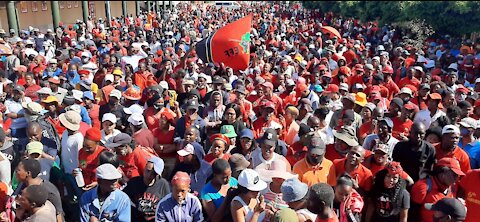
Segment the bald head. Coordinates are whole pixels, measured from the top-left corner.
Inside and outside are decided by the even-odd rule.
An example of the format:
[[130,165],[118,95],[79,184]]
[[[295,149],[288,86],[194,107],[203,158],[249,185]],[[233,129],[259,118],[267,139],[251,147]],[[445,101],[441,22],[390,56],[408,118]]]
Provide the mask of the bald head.
[[410,141],[416,144],[420,144],[422,140],[424,140],[426,133],[426,126],[421,122],[414,122],[414,123],[412,126],[410,134]]
[[32,122],[28,125],[27,130],[27,135],[30,140],[39,141],[41,140],[42,136],[43,129],[39,123],[35,122]]

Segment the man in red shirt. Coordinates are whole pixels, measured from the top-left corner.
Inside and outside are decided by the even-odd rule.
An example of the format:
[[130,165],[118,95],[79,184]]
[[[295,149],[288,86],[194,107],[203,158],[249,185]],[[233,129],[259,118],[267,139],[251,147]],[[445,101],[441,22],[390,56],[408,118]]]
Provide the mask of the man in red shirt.
[[[100,146],[101,134],[100,130],[97,127],[88,129],[84,138],[83,148],[79,150],[79,156],[78,154],[79,162],[79,167],[82,171],[83,176],[85,183],[84,190],[89,190],[93,188],[97,185],[96,173],[96,169],[99,164],[98,155],[106,149],[102,146]],[[72,172],[75,174],[77,172]]]
[[407,70],[407,76],[401,79],[399,83],[396,85],[400,88],[401,88],[409,84],[414,86],[418,89],[420,85],[421,81],[415,77],[416,70],[418,70],[418,72],[423,72],[423,69],[421,70],[420,71],[421,67],[415,68],[416,67],[412,67]]
[[156,156],[153,148],[143,147],[135,147],[132,143],[132,139],[129,135],[124,133],[120,133],[112,138],[111,146],[119,157],[120,167],[125,175],[129,179],[139,176],[143,176],[144,169],[148,160],[150,156]]
[[257,138],[261,138],[267,128],[271,127],[273,121],[274,122],[280,125],[280,121],[276,118],[274,114],[275,112],[275,105],[270,101],[266,101],[262,106],[261,112],[261,116],[256,120],[253,123],[253,131],[256,139]]
[[267,100],[273,102],[273,103],[275,106],[275,110],[277,114],[283,114],[284,112],[283,101],[280,97],[273,93],[273,84],[270,82],[264,82],[262,85],[264,95],[258,99],[256,100],[258,101]]
[[373,176],[370,170],[361,164],[364,160],[365,154],[365,149],[361,146],[353,146],[347,155],[346,158],[334,160],[334,163],[336,175],[336,178],[346,172],[356,181],[360,192],[367,192],[371,190],[373,183]]
[[469,156],[465,151],[458,146],[460,139],[460,130],[457,126],[453,125],[445,125],[442,130],[442,135],[441,142],[435,146],[436,154],[436,159],[439,160],[445,157],[453,158],[458,160],[461,169],[465,174],[471,169]]
[[392,136],[396,138],[401,141],[402,140],[407,140],[411,128],[413,124],[412,117],[415,113],[416,108],[415,105],[409,102],[409,103],[404,104],[403,109],[402,107],[400,116],[398,116],[391,118],[394,125],[392,129]]

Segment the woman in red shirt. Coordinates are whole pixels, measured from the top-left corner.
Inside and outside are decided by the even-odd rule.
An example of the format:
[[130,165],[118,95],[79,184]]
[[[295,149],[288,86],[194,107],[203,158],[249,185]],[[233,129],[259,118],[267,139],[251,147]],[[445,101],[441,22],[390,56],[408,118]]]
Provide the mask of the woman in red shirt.
[[152,130],[154,137],[154,149],[160,158],[162,158],[164,162],[164,169],[162,177],[165,175],[169,175],[175,166],[177,161],[176,157],[176,153],[177,149],[176,145],[174,142],[174,134],[175,128],[173,125],[175,119],[171,112],[166,111],[160,113],[159,123],[158,127]]
[[229,151],[227,149],[230,145],[230,139],[226,136],[222,134],[215,134],[210,137],[211,147],[211,153],[207,154],[204,159],[204,160],[210,164],[211,164],[217,159],[221,159],[228,160],[230,156],[231,155],[225,152]]

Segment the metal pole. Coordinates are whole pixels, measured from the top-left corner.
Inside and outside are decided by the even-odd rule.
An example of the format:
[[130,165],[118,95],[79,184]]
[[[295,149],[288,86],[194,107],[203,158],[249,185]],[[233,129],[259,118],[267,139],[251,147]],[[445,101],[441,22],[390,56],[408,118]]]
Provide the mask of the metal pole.
[[126,14],[128,14],[127,9],[127,1],[125,1],[123,0],[122,3],[122,13],[125,18],[129,15]]
[[110,27],[111,20],[111,16],[110,1],[105,1],[105,5],[106,15],[107,26]]
[[84,23],[87,24],[89,15],[89,10],[88,1],[82,1],[82,11]]
[[137,18],[139,16],[141,12],[140,11],[140,1],[135,1],[136,13]]
[[170,11],[174,8],[173,7],[172,1],[169,1],[169,9]]
[[8,1],[7,6],[7,10],[8,24],[10,29],[14,29],[16,34],[18,35],[18,31],[19,27],[18,26],[16,10],[15,5],[15,1]]
[[165,13],[166,9],[166,1],[162,1],[163,9],[163,13]]
[[58,1],[51,1],[52,15],[53,20],[53,24],[55,31],[58,28],[60,19],[59,6],[59,5]]

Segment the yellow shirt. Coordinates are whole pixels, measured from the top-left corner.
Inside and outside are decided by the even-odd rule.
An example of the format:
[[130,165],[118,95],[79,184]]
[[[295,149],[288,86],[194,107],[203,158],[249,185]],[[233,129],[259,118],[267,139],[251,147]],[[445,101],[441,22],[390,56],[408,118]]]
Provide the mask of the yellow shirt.
[[329,160],[324,158],[322,162],[319,167],[312,166],[307,162],[306,157],[296,163],[293,168],[293,172],[298,175],[300,181],[307,184],[309,187],[315,184],[320,183],[327,183],[333,187],[336,183],[336,178],[335,167],[333,166],[333,162]]

